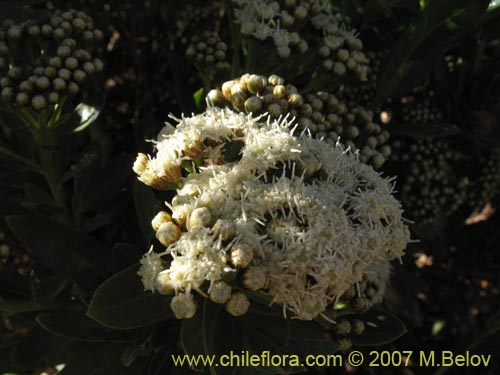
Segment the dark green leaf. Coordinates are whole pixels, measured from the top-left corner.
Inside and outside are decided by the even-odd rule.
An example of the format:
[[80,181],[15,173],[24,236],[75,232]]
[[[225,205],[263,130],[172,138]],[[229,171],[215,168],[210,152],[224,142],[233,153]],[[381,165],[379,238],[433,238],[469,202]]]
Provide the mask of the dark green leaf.
[[32,297],[35,302],[43,304],[48,302],[56,297],[67,287],[68,283],[68,279],[65,277],[57,274],[45,277],[41,279],[36,278],[33,273],[31,280]]
[[6,295],[10,295],[20,297],[26,297],[30,295],[29,284],[28,279],[20,275],[15,266],[7,265],[0,265],[0,291],[5,298]]
[[24,21],[28,19],[34,19],[40,21],[47,19],[49,15],[49,13],[45,11],[26,9],[20,6],[21,5],[40,3],[41,1],[31,0],[33,1],[19,1],[21,2],[0,1],[0,9],[2,9],[2,12],[0,16],[0,20],[5,18],[9,18],[15,21]]
[[7,300],[0,300],[0,311],[4,312],[6,316],[22,313],[31,312],[57,310],[62,310],[60,309],[69,310],[78,307],[76,303],[68,300],[52,301],[49,303],[41,304],[25,299],[11,299]]
[[154,328],[149,339],[150,345],[154,348],[168,347],[176,345],[178,343],[180,335],[180,321],[167,321],[158,323]]
[[[129,155],[121,155],[102,167],[95,166],[87,169],[79,176],[75,180],[75,193],[73,197],[73,209],[75,213],[77,223],[79,228],[85,227],[87,231],[91,231],[109,223],[111,219],[117,217],[120,213],[130,195],[129,188],[130,190],[129,181],[132,175],[132,161]],[[91,223],[95,219],[97,223]],[[86,224],[85,221],[91,221]]]
[[415,138],[431,138],[444,137],[458,134],[461,132],[457,125],[449,123],[437,121],[421,124],[402,123],[400,124],[391,124],[387,129],[391,135],[408,136]]
[[201,88],[195,92],[193,96],[195,104],[197,108],[201,108],[204,104],[203,102],[204,94],[204,90],[205,89]]
[[30,330],[14,348],[11,355],[13,365],[20,368],[31,370],[44,364],[45,358],[50,349],[51,345],[58,341],[58,338],[51,335],[40,327],[36,326]]
[[91,318],[103,325],[111,328],[120,329],[129,329],[141,327],[170,318],[172,314],[170,307],[170,301],[171,297],[164,296],[144,290],[140,277],[137,275],[138,265],[135,265],[111,277],[98,287],[91,301],[87,314]]
[[65,348],[64,358],[65,368],[59,373],[62,375],[107,375],[111,374],[116,375],[134,375],[142,373],[140,368],[135,367],[131,368],[127,368],[121,364],[120,357],[125,347],[123,344],[105,343],[100,343],[70,342]]
[[424,79],[431,70],[438,59],[457,37],[474,26],[484,13],[488,5],[488,1],[484,0],[477,1],[459,0],[445,0],[441,1],[431,1],[425,8],[419,17],[397,41],[392,48],[380,75],[379,83],[374,103],[377,108],[389,96],[396,92],[401,92]]
[[83,130],[92,124],[98,117],[101,111],[104,106],[106,97],[104,93],[101,92],[92,96],[85,102],[80,103],[75,109],[75,113],[80,117],[79,122],[79,126],[74,129],[74,132],[79,132]]
[[42,313],[37,315],[36,320],[44,329],[53,334],[80,341],[103,342],[126,342],[127,340],[118,332],[102,326],[95,321],[89,318],[80,312],[73,311],[55,312]]
[[143,237],[145,246],[149,245],[153,239],[154,233],[151,225],[151,221],[157,212],[159,211],[161,206],[151,188],[137,180],[134,182],[134,200],[137,216]]
[[352,344],[359,346],[374,346],[389,343],[397,339],[407,332],[406,327],[403,322],[393,315],[379,310],[372,310],[366,313],[352,316],[365,322],[365,330],[361,335],[357,335],[351,337]]
[[95,240],[83,234],[69,228],[55,221],[41,216],[17,215],[10,216],[6,219],[9,226],[17,238],[22,242],[38,257],[53,269],[71,279],[85,289],[92,290],[96,287],[106,274],[111,254],[107,247]]

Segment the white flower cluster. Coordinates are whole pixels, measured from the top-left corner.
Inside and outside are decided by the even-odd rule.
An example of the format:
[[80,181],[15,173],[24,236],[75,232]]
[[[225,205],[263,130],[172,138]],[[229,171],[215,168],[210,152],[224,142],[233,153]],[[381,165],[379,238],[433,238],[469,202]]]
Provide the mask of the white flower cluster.
[[278,1],[260,0],[232,0],[236,5],[234,10],[236,23],[240,24],[240,30],[243,35],[248,36],[252,36],[260,40],[272,39],[277,49],[278,55],[283,58],[289,57],[291,52],[290,47],[294,46],[302,53],[308,51],[308,45],[305,39],[301,38],[297,32],[287,30],[295,22],[304,19],[308,13],[307,8],[302,6],[298,8],[294,5],[283,8]]
[[393,188],[391,181],[383,178],[369,166],[360,163],[358,158],[340,145],[333,147],[306,134],[294,136],[286,118],[273,121],[210,106],[203,114],[181,119],[174,131],[169,125],[156,146],[156,157],[150,159],[140,154],[134,168],[136,173],[165,176],[165,171],[191,163],[187,177],[181,177],[177,194],[168,206],[172,214],[163,211],[153,220],[156,236],[173,258],[168,268],[160,269],[160,254],[147,252],[140,272],[146,289],[176,291],[172,308],[179,319],[193,316],[196,306],[193,300],[189,300],[190,311],[179,302],[194,290],[218,303],[225,303],[228,311],[234,315],[241,315],[249,307],[244,290],[259,291],[271,297],[273,303],[282,304],[284,313],[291,311],[296,318],[307,320],[313,319],[341,297],[349,287],[361,281],[374,262],[384,262],[401,256],[409,239],[409,231],[402,221],[400,203],[392,196]]
[[367,81],[369,72],[369,61],[363,51],[363,43],[358,37],[356,30],[350,28],[350,19],[340,14],[337,8],[331,7],[325,0],[285,0],[281,1],[269,0],[233,0],[235,21],[240,25],[241,34],[245,36],[252,36],[260,41],[273,40],[278,56],[282,58],[287,58],[291,56],[292,48],[300,53],[304,53],[311,49],[315,50],[323,58],[322,67],[340,77],[349,72],[354,73],[359,80]]

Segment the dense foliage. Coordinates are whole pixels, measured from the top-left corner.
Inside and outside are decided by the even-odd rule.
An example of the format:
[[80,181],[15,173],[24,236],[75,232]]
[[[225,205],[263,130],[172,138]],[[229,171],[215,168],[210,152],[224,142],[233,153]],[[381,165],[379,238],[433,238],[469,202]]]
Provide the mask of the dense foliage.
[[465,373],[497,373],[500,337],[498,203],[500,171],[500,8],[486,0],[333,0],[232,0],[218,1],[136,0],[82,1],[0,0],[0,374],[30,374],[44,371],[64,374],[305,373],[350,373],[405,374],[458,373],[456,368],[419,367],[417,363],[383,368],[314,367],[202,368],[174,367],[171,354],[223,354],[232,351],[347,355],[350,350],[428,351],[447,350],[493,354],[489,367],[459,369]]

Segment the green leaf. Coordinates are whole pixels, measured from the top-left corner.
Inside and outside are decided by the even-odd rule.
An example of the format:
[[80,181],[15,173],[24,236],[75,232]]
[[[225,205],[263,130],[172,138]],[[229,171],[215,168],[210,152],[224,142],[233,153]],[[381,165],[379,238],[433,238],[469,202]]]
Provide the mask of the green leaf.
[[[75,180],[75,192],[72,203],[76,218],[78,228],[86,226],[87,231],[95,230],[97,224],[101,226],[110,222],[111,218],[117,217],[120,213],[126,202],[129,197],[129,181],[132,175],[132,161],[129,155],[121,155],[102,167],[95,166],[87,169],[79,176]],[[94,219],[100,221],[97,223],[83,223]]]
[[121,333],[102,326],[95,321],[89,318],[80,312],[74,311],[57,311],[53,312],[41,313],[37,315],[36,320],[45,330],[53,334],[79,341],[100,342],[127,342],[127,340]]
[[107,247],[92,238],[65,226],[49,218],[31,215],[16,215],[7,217],[6,221],[16,237],[44,262],[54,270],[74,281],[83,288],[90,291],[94,289],[106,275],[110,260],[110,252]]
[[195,92],[193,96],[195,104],[197,108],[201,108],[203,106],[204,90],[205,89],[201,88]]
[[358,315],[352,315],[352,317],[362,320],[365,324],[365,331],[360,335],[355,335],[351,337],[352,344],[359,346],[376,346],[392,342],[400,337],[407,332],[406,327],[402,321],[392,314],[378,310],[372,310],[366,313]]
[[31,370],[44,364],[45,358],[49,351],[52,345],[59,341],[59,338],[51,335],[40,327],[36,326],[29,331],[13,349],[11,353],[12,363],[15,367]]
[[[193,318],[183,320],[181,328],[181,345],[185,353],[193,355],[214,355],[218,356],[232,352],[237,354],[247,350],[250,355],[255,354],[259,355],[266,350],[274,354],[290,354],[333,353],[337,348],[332,342],[324,339],[324,331],[313,322],[306,322],[283,318],[282,309],[275,307],[271,308],[257,304],[251,304],[250,310],[243,316],[236,318],[228,314],[222,306],[205,300]],[[269,373],[286,374],[306,371],[301,367],[252,367],[250,372],[240,367],[236,373],[241,374]],[[235,369],[220,367],[209,368],[210,374],[233,374]],[[199,362],[196,370],[201,371],[204,367],[203,362]]]
[[10,295],[20,297],[27,297],[30,295],[29,284],[27,278],[20,275],[14,265],[0,265],[0,291],[3,297],[6,297],[6,295]]
[[391,135],[408,136],[418,139],[419,138],[433,138],[444,137],[459,134],[461,131],[457,125],[445,122],[436,121],[420,124],[402,123],[396,124],[398,123],[391,124],[387,129]]
[[19,5],[24,5],[41,3],[42,1],[33,0],[31,1],[25,1],[13,2],[15,1],[0,1],[0,9],[2,9],[2,12],[0,16],[0,20],[5,18],[9,18],[15,21],[24,21],[28,19],[34,19],[38,21],[43,21],[49,17],[49,13],[45,11],[37,10],[26,9]]
[[76,133],[81,131],[85,129],[91,125],[98,117],[101,111],[104,106],[106,97],[104,93],[101,92],[92,96],[84,103],[80,103],[75,109],[75,113],[80,117],[79,124],[73,131]]
[[382,69],[373,106],[378,107],[389,96],[396,93],[402,93],[424,79],[447,48],[457,37],[474,26],[485,12],[488,5],[488,0],[471,1],[467,0],[442,0],[442,1],[430,1],[421,14],[393,46]]
[[137,180],[134,183],[134,189],[133,191],[135,207],[145,246],[147,246],[151,243],[154,236],[154,232],[151,225],[151,221],[155,215],[162,208],[151,188]]
[[131,329],[146,326],[164,320],[169,319],[172,315],[170,304],[171,297],[152,293],[144,290],[141,280],[137,273],[139,266],[135,265],[116,274],[107,280],[98,287],[91,301],[87,314],[91,318],[95,320],[104,326],[116,329]]
[[178,343],[180,335],[180,331],[181,321],[167,321],[163,322],[156,324],[148,340],[150,345],[154,348],[166,348],[174,346]]
[[0,311],[4,312],[8,316],[22,313],[44,311],[50,310],[73,309],[79,306],[75,302],[66,300],[52,301],[49,303],[40,304],[26,299],[11,299],[7,300],[0,300]]
[[107,375],[111,374],[116,375],[134,375],[142,373],[140,366],[134,366],[130,368],[123,366],[120,360],[121,354],[125,348],[125,344],[107,343],[89,343],[72,341],[68,343],[64,349],[63,358],[66,367],[58,374],[65,375]]
[[32,297],[35,302],[43,304],[48,302],[57,297],[66,288],[68,284],[68,280],[66,277],[56,274],[45,277],[38,279],[33,272],[31,278],[31,283]]

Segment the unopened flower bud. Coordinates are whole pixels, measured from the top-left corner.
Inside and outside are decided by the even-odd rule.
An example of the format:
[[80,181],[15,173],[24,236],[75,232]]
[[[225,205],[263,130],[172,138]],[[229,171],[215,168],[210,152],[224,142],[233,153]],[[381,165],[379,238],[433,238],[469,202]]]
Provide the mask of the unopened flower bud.
[[232,239],[236,234],[236,228],[234,222],[229,220],[222,219],[218,219],[215,223],[212,229],[215,237],[219,237],[223,240],[221,241],[226,241]]
[[225,308],[232,316],[238,317],[243,315],[249,310],[250,303],[246,295],[240,292],[237,292],[232,294],[228,302],[226,303]]
[[338,345],[339,351],[345,351],[351,348],[352,347],[352,343],[350,339],[348,338],[341,338],[343,339],[339,339],[337,343]]
[[261,267],[256,266],[253,266],[246,268],[242,276],[242,282],[245,287],[250,290],[255,291],[259,290],[265,287],[267,280],[267,274],[265,269]]
[[178,295],[173,297],[170,306],[174,314],[177,319],[187,319],[191,318],[195,315],[197,306],[196,300],[192,294],[179,293]]
[[35,95],[32,100],[31,103],[32,107],[36,110],[39,110],[45,108],[46,104],[46,102],[45,98],[41,95]]
[[209,209],[205,207],[201,207],[193,210],[190,215],[187,224],[187,228],[188,230],[196,226],[206,227],[210,226],[210,224],[212,220],[212,215]]
[[171,244],[177,241],[181,237],[182,232],[178,226],[172,222],[163,222],[159,227],[156,233],[156,237],[161,244],[167,247]]
[[347,320],[343,319],[343,320],[338,321],[335,326],[335,333],[339,334],[337,335],[345,336],[349,335],[351,331],[351,323]]
[[67,85],[68,94],[71,95],[76,95],[79,91],[79,86],[74,82],[69,82],[68,87]]
[[[168,222],[172,222],[172,218],[170,214],[169,214],[165,211],[160,211],[153,219],[151,223],[152,227],[155,232],[157,232],[162,224]],[[137,164],[137,161],[139,158],[136,161]]]
[[336,62],[338,63],[335,63],[333,69],[335,74],[341,76],[345,74],[346,72],[346,68],[344,64],[340,62]]
[[40,77],[39,77],[36,82],[36,85],[39,90],[43,91],[47,90],[50,86],[50,82],[48,78],[44,76]]
[[247,82],[247,89],[251,92],[249,93],[255,94],[260,93],[263,89],[265,85],[264,79],[266,78],[258,75],[253,75],[253,74],[248,77]]
[[66,88],[67,87],[66,82],[64,79],[60,78],[55,78],[52,82],[53,89],[57,92],[63,92]]
[[245,110],[248,113],[258,114],[261,112],[262,108],[262,100],[255,96],[252,96],[246,100],[244,104]]
[[174,290],[171,283],[170,274],[167,272],[163,271],[158,274],[158,275],[155,280],[155,290],[157,290],[160,294],[164,295],[168,295],[173,294]]
[[246,268],[250,264],[253,259],[254,254],[252,249],[249,244],[240,243],[235,245],[231,248],[230,255],[230,259],[233,266],[237,268]]
[[212,286],[210,290],[209,297],[214,303],[223,304],[227,302],[228,302],[231,297],[231,295],[232,289],[230,285],[221,280],[215,282]]
[[274,86],[279,85],[284,85],[285,83],[284,79],[281,77],[275,74],[272,74],[268,79],[269,83]]
[[77,69],[78,65],[78,60],[74,57],[67,57],[65,61],[65,67],[70,70],[74,70]]
[[207,98],[210,103],[215,106],[222,107],[226,104],[226,100],[222,92],[223,91],[221,91],[217,89],[213,89],[207,94]]
[[364,322],[358,319],[354,319],[351,323],[352,331],[353,334],[358,335],[362,334],[363,333],[365,329],[365,325]]
[[357,297],[352,301],[352,305],[356,312],[364,312],[368,310],[370,306],[370,304],[367,298],[361,297]]
[[59,102],[60,96],[58,93],[54,92],[50,92],[48,96],[48,99],[49,103],[53,104],[57,104]]
[[24,92],[21,92],[16,95],[16,101],[17,105],[21,106],[25,106],[29,104],[29,96],[28,94]]

